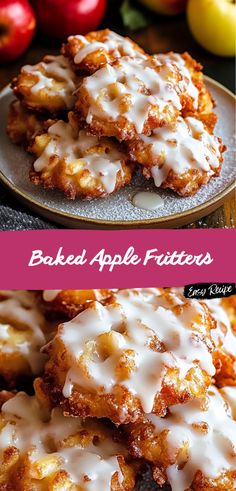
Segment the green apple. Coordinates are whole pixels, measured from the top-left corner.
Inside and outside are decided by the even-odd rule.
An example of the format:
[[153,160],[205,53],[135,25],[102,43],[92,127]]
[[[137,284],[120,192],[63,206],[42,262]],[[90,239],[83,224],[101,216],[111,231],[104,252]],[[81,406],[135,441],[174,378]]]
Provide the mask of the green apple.
[[190,29],[193,35],[200,45],[214,54],[222,56],[235,56],[236,36],[236,7],[235,0],[189,0],[187,6],[187,16]]
[[175,15],[184,12],[187,2],[187,0],[141,0],[139,1],[145,5],[145,6],[158,13],[169,15]]

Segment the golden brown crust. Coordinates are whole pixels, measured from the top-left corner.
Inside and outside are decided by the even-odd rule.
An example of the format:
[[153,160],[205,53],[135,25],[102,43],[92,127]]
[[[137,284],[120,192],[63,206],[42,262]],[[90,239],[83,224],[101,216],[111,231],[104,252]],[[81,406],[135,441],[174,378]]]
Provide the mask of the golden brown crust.
[[38,64],[33,66],[27,65],[22,68],[18,76],[13,79],[12,84],[13,91],[17,98],[21,100],[23,105],[27,108],[52,117],[56,117],[66,110],[72,109],[74,102],[73,93],[78,83],[78,80],[70,65],[68,60],[62,56],[51,56],[47,55]]
[[[78,382],[73,383],[71,392],[67,397],[63,395],[68,373],[72,367],[73,363],[70,352],[63,340],[64,328],[71,333],[70,324],[59,325],[58,334],[47,348],[47,352],[49,356],[42,379],[37,379],[35,383],[35,390],[40,392],[54,406],[60,405],[66,414],[84,417],[90,416],[99,418],[104,417],[110,418],[115,424],[126,423],[140,419],[144,413],[140,395],[134,393],[125,386],[125,382],[135,368],[134,358],[135,352],[130,349],[123,349],[121,353],[116,343],[116,334],[109,331],[104,323],[104,334],[87,341],[76,363],[77,369],[88,378],[87,386]],[[196,364],[189,368],[184,378],[181,378],[179,368],[166,366],[163,376],[161,374],[160,390],[155,394],[152,412],[161,416],[165,415],[170,405],[185,403],[195,397],[203,397],[207,387],[211,382],[211,378],[207,372],[203,370]],[[104,391],[102,385],[91,389],[90,382],[90,375],[86,371],[90,358],[99,360],[108,359],[114,355],[116,382],[113,383],[112,390]],[[206,346],[211,350],[210,332],[215,324],[205,305],[196,322],[200,322],[203,317],[207,332],[206,337]],[[152,330],[153,339],[150,343],[150,352],[162,352],[164,348]],[[190,304],[172,306],[174,314],[181,317],[190,308]],[[113,309],[119,308],[119,301],[115,295],[103,303]],[[86,311],[86,319],[92,315],[96,315],[98,305],[92,302]],[[75,327],[80,320],[80,315],[72,321]],[[121,299],[126,296],[126,291],[120,291]],[[83,329],[83,317],[78,329]],[[163,296],[163,302],[167,301],[168,296]]]
[[[120,37],[108,29],[91,32],[83,36],[69,36],[67,43],[63,44],[61,51],[63,55],[69,58],[74,65],[75,70],[79,72],[92,74],[107,63],[112,64],[120,57],[129,54],[125,48],[128,42],[129,51],[132,50],[138,54],[144,54],[143,49],[131,39],[127,37]],[[86,41],[90,44],[95,42],[104,43],[104,47],[100,46],[90,53],[89,53],[79,62],[75,63],[74,64],[74,59],[85,45]],[[110,47],[106,45],[106,41],[113,36],[116,41],[116,47]]]
[[[158,99],[157,87],[153,87],[154,94],[147,77],[146,84],[139,73],[144,72],[145,66],[152,73],[160,74],[161,79],[167,77],[174,99],[179,95],[181,100],[185,98],[185,94],[181,95],[180,82],[181,78],[177,66],[171,66],[159,65],[154,58],[149,56],[145,60],[141,60],[137,62],[127,57],[121,59],[116,62],[108,70],[108,65],[90,77],[105,79],[105,85],[101,86],[95,91],[90,88],[93,79],[89,77],[85,77],[76,92],[77,98],[75,109],[75,117],[79,124],[86,124],[90,132],[102,136],[115,137],[120,141],[129,140],[139,133],[149,135],[154,128],[168,124],[174,121],[179,114],[179,111],[171,99],[163,101]],[[125,75],[127,69],[126,64],[131,74],[135,66],[142,69],[138,74],[134,74],[134,83],[139,83],[135,94],[139,94],[143,97],[147,96],[145,103],[147,114],[140,132],[136,124],[139,114],[132,116],[132,108],[135,108],[138,103],[134,102],[132,92],[134,90],[129,88],[129,74]],[[118,113],[114,119],[110,112],[115,102]],[[155,95],[151,100],[149,96]],[[130,111],[131,117],[127,116]]]
[[[173,485],[174,475],[178,478],[178,471],[180,475],[178,483],[180,487],[182,472],[183,484],[183,488],[187,491],[209,491],[213,489],[219,491],[224,491],[228,490],[233,491],[236,477],[236,470],[232,464],[227,471],[224,469],[224,465],[218,469],[215,477],[205,475],[201,468],[205,465],[202,463],[200,449],[202,448],[202,460],[209,450],[208,460],[214,462],[214,449],[212,445],[217,442],[216,455],[219,460],[219,454],[223,464],[228,455],[230,462],[234,462],[234,450],[232,446],[232,454],[229,457],[223,443],[219,440],[213,438],[212,433],[217,435],[218,427],[209,428],[212,419],[207,416],[205,420],[204,412],[208,408],[209,401],[206,399],[201,402],[201,408],[200,413],[193,414],[193,421],[197,421],[192,425],[192,420],[191,409],[186,409],[187,423],[183,421],[185,417],[185,410],[183,405],[182,413],[177,411],[177,417],[173,421],[174,427],[168,425],[168,418],[174,418],[171,412],[164,418],[157,418],[152,421],[148,415],[138,422],[122,426],[121,432],[124,432],[126,444],[129,451],[134,458],[144,458],[147,462],[151,463],[154,480],[161,486],[168,482],[168,471],[172,468],[172,472],[169,472],[172,480],[171,484]],[[191,440],[191,431],[194,436],[194,431],[203,437],[203,441],[200,439],[195,442]],[[235,424],[225,409],[225,426],[229,418],[233,432]],[[220,435],[224,437],[224,424],[221,413],[221,419]],[[209,439],[204,440],[204,436],[209,432]],[[213,402],[213,411],[219,409]],[[173,432],[173,439],[172,441],[168,431]],[[225,440],[230,437],[226,429]],[[185,488],[186,484],[190,478],[189,487]],[[235,439],[232,434],[232,445]],[[198,449],[193,447],[194,444],[198,445]],[[180,432],[182,422],[182,437]],[[175,441],[175,430],[177,433]],[[214,474],[216,471],[216,467],[214,467]],[[230,448],[230,442],[227,447]],[[185,465],[187,468],[185,472]]]
[[[91,466],[89,458],[86,453],[91,451],[91,458],[94,454],[98,455],[95,459],[97,476],[98,481],[103,472],[103,461],[113,460],[110,464],[115,470],[106,476],[110,479],[110,491],[132,491],[134,487],[136,470],[134,465],[130,461],[123,445],[116,443],[116,430],[110,425],[94,420],[88,419],[84,422],[80,420],[66,420],[59,411],[49,414],[47,418],[42,408],[39,412],[39,404],[35,398],[30,398],[23,393],[19,393],[15,398],[15,405],[16,417],[13,409],[5,406],[0,416],[0,435],[7,425],[9,436],[14,431],[15,437],[15,447],[11,443],[11,437],[7,445],[7,439],[1,440],[1,451],[2,449],[0,476],[0,490],[23,491],[41,490],[62,491],[87,491],[86,482],[91,474]],[[80,461],[81,456],[84,461],[85,468],[81,467],[77,475],[74,466],[76,457]],[[6,400],[15,395],[0,393],[0,399]],[[70,469],[74,470],[75,477],[71,478]],[[34,411],[35,415],[29,412]],[[98,460],[101,459],[101,466]]]
[[53,300],[48,300],[45,298],[45,294],[42,293],[40,296],[43,308],[46,313],[53,317],[56,315],[57,317],[62,315],[70,319],[74,317],[88,306],[91,301],[99,300],[101,302],[109,297],[112,293],[112,291],[107,289],[97,289],[91,290],[60,290]]
[[[83,130],[78,130],[74,124],[74,116],[70,112],[68,124],[59,120],[56,124],[51,126],[49,132],[36,136],[28,150],[35,155],[37,159],[30,173],[30,180],[37,185],[41,185],[46,188],[62,190],[67,198],[74,200],[78,196],[88,199],[92,199],[98,197],[104,197],[118,190],[126,184],[130,182],[133,170],[133,165],[129,161],[117,142],[106,138],[100,139],[89,134]],[[38,161],[43,162],[43,166],[37,167]]]
[[20,101],[16,100],[11,103],[8,115],[7,126],[7,133],[12,142],[18,144],[23,144],[24,146],[28,146],[33,138],[37,135],[44,132],[53,122],[50,120],[46,120],[38,114],[26,109],[21,103]]

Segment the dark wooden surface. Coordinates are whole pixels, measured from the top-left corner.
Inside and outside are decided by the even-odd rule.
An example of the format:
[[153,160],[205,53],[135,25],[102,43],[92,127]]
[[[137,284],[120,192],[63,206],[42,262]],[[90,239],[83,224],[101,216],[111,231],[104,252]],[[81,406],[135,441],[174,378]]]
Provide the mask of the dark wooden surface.
[[[170,18],[159,16],[153,16],[152,23],[146,28],[136,32],[131,33],[122,29],[120,22],[118,13],[114,12],[110,15],[108,20],[103,24],[124,34],[129,35],[139,43],[146,51],[151,53],[164,52],[171,50],[182,52],[186,50],[194,57],[198,59],[204,66],[204,73],[221,83],[234,92],[235,82],[234,74],[235,66],[233,58],[223,58],[212,55],[201,48],[194,40],[189,30],[184,16]],[[58,52],[59,44],[53,43],[41,37],[37,36],[32,45],[26,54],[14,63],[3,66],[0,66],[0,88],[5,87],[17,73],[22,65],[28,63],[36,63],[45,53],[54,53]],[[200,220],[189,225],[190,228],[202,228],[213,227],[217,228],[232,227],[236,227],[236,204],[235,195],[225,200],[224,205],[214,212]]]

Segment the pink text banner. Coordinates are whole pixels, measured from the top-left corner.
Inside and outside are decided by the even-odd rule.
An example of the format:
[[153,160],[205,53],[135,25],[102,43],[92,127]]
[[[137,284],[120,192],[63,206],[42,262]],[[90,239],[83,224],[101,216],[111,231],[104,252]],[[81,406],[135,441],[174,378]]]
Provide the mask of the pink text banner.
[[153,230],[107,231],[60,230],[13,232],[0,232],[0,289],[71,289],[151,287],[156,286],[171,287],[202,282],[235,282],[236,278],[235,258],[236,242],[236,231],[232,229],[224,230],[219,229],[197,230]]

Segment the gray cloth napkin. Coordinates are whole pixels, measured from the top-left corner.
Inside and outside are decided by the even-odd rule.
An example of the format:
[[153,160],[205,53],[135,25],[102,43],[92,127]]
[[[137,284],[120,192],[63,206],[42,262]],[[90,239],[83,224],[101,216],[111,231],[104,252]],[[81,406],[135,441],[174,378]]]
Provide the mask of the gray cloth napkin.
[[29,211],[7,191],[0,183],[0,231],[20,230],[49,229],[62,228],[58,225],[55,225],[45,220],[38,217],[32,212]]

